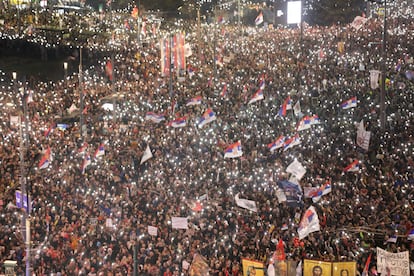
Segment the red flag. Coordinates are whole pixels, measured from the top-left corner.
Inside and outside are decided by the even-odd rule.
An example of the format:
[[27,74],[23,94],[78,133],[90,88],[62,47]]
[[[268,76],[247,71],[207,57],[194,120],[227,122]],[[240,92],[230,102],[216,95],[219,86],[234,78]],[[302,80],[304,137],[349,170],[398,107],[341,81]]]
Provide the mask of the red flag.
[[371,260],[372,253],[371,252],[367,259],[363,272],[363,275],[368,275],[368,271]]
[[286,255],[285,254],[283,240],[281,239],[280,238],[276,249],[277,254],[276,252],[276,260],[279,261],[284,261],[286,259]]

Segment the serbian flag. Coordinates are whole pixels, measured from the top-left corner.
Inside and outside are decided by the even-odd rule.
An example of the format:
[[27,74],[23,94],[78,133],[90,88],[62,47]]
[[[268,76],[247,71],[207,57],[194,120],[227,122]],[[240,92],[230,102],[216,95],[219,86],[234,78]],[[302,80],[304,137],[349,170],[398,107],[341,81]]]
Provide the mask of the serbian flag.
[[201,116],[200,120],[198,124],[198,127],[201,128],[206,124],[207,124],[215,120],[216,120],[216,116],[214,112],[209,108],[204,112],[204,113],[202,117]]
[[225,97],[226,96],[228,91],[227,86],[227,84],[224,84],[224,85],[221,92],[220,96],[223,97]]
[[105,67],[105,71],[110,81],[114,80],[113,79],[113,66],[111,60],[108,60],[106,63]]
[[187,106],[200,105],[202,101],[202,96],[197,96],[193,98],[188,101],[186,105]]
[[185,117],[178,118],[168,123],[167,126],[171,126],[175,128],[178,128],[186,126],[186,117],[184,116]]
[[331,185],[330,181],[327,181],[327,182],[317,189],[317,190],[310,193],[310,197],[311,197],[314,203],[318,202],[322,196],[327,194],[331,192]]
[[286,137],[282,135],[280,136],[273,142],[267,145],[267,146],[271,152],[272,152],[277,149],[283,147],[284,143],[286,139]]
[[307,116],[304,116],[299,122],[297,126],[297,131],[300,131],[305,130],[311,128],[311,117]]
[[414,228],[412,228],[408,234],[408,238],[407,236],[408,240],[414,240]]
[[261,24],[262,22],[263,24],[263,15],[262,10],[258,15],[255,20],[255,24],[256,26]]
[[344,172],[358,172],[360,168],[359,165],[359,160],[354,160],[353,162],[348,165],[348,166],[344,168]]
[[152,112],[147,112],[145,118],[145,120],[149,120],[155,123],[159,123],[164,120],[165,120],[165,119],[164,115],[157,114]]
[[259,89],[253,96],[248,103],[249,104],[251,104],[264,99],[263,90]]
[[38,167],[39,169],[43,169],[48,167],[51,161],[51,150],[49,146],[44,152],[42,157],[40,161],[39,162]]
[[82,164],[82,174],[84,174],[86,169],[91,163],[91,158],[89,154],[86,156],[85,157]]
[[96,150],[94,156],[94,158],[97,158],[101,156],[105,155],[104,145],[105,144],[101,143]]
[[225,149],[225,153],[224,158],[237,158],[242,156],[243,154],[241,146],[241,141],[237,141],[229,146]]
[[353,97],[345,101],[341,104],[341,108],[343,109],[347,109],[356,107],[357,105],[357,97],[355,97],[357,96]]
[[320,230],[320,226],[318,216],[316,211],[314,207],[310,206],[305,212],[299,224],[298,230],[299,238],[300,240],[304,238],[309,235],[309,233],[315,232]]
[[298,134],[296,134],[296,135],[288,139],[284,142],[284,151],[286,151],[288,149],[300,144],[301,142]]
[[280,109],[278,113],[279,116],[284,116],[282,117],[286,116],[286,111],[290,109],[292,109],[291,100],[289,95],[285,100]]
[[310,117],[311,123],[311,125],[318,124],[320,123],[320,119],[319,119],[318,115],[312,115],[314,116]]

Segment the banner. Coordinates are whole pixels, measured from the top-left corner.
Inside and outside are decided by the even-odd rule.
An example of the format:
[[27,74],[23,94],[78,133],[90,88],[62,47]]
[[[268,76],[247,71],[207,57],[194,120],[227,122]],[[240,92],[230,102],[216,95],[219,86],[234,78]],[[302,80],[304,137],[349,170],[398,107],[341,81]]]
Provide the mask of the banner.
[[286,169],[286,172],[293,174],[299,181],[305,174],[306,172],[306,170],[300,162],[295,159]]
[[297,184],[286,180],[285,180],[277,182],[278,186],[278,187],[282,189],[286,198],[287,205],[290,207],[297,207],[302,205],[302,200],[303,194],[300,185]]
[[239,207],[247,209],[254,212],[257,212],[257,209],[255,201],[244,199],[240,199],[239,196],[239,192],[235,197],[235,201],[236,203]]
[[314,260],[310,260],[306,259],[304,261],[303,271],[303,275],[308,276],[306,275],[313,276],[311,275],[326,276],[330,276],[332,273],[332,266],[331,262],[326,262]]
[[173,217],[171,218],[172,224],[172,229],[188,229],[188,222],[187,217]]
[[252,275],[259,276],[264,276],[264,263],[259,261],[242,258],[243,276],[254,276]]
[[357,135],[356,144],[363,149],[367,151],[368,151],[370,141],[371,133],[370,131],[366,131],[362,120],[361,121],[357,130]]
[[409,251],[407,251],[396,253],[392,253],[377,247],[377,271],[383,275],[388,275],[409,276],[410,274],[410,268]]
[[356,274],[356,262],[335,262],[333,263],[332,272],[332,276],[355,276]]
[[379,75],[382,73],[378,70],[370,70],[370,83],[371,89],[375,89],[379,88]]
[[157,236],[158,229],[157,228],[157,227],[152,226],[148,226],[148,234],[152,236]]

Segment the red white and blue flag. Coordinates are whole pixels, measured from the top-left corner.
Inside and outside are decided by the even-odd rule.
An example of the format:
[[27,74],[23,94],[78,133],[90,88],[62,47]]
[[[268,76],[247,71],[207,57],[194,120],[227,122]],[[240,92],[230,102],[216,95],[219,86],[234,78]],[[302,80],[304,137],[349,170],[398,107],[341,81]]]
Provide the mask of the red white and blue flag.
[[237,158],[242,156],[243,154],[241,146],[241,141],[237,141],[229,146],[225,149],[225,153],[224,158]]
[[305,212],[299,224],[298,230],[299,238],[300,240],[304,238],[309,235],[309,233],[315,232],[320,230],[320,226],[318,216],[316,211],[314,207],[310,206]]
[[296,135],[288,139],[284,142],[284,151],[286,151],[288,149],[300,144],[301,142],[298,134],[296,134]]
[[174,120],[168,123],[167,126],[171,126],[175,128],[180,128],[186,126],[186,117],[184,116],[185,117],[181,117]]
[[207,124],[217,119],[216,118],[215,112],[211,111],[213,110],[209,108],[204,112],[203,116],[200,119],[199,124],[198,122],[198,127],[201,128],[206,124]]
[[164,115],[158,114],[151,112],[147,112],[145,118],[145,120],[149,120],[155,123],[159,123],[164,120],[165,120],[165,119]]
[[286,116],[286,111],[290,109],[292,109],[291,100],[289,95],[285,100],[280,109],[278,113],[279,116]]
[[310,116],[304,116],[299,122],[297,126],[297,131],[300,131],[305,130],[311,128],[312,123],[311,123],[312,121]]
[[357,97],[355,97],[357,96],[353,97],[345,101],[341,104],[341,108],[343,109],[347,109],[356,107],[357,105]]
[[284,141],[285,143],[286,137],[283,135],[280,136],[273,142],[267,145],[267,146],[272,153],[275,150],[284,146]]
[[313,191],[310,195],[310,196],[315,203],[319,201],[322,196],[327,194],[331,192],[331,185],[330,181],[328,181],[320,187],[315,191]]
[[221,97],[225,97],[227,95],[228,89],[227,84],[224,84],[224,85],[220,94]]
[[202,101],[202,96],[197,96],[193,98],[188,101],[186,105],[187,106],[200,105]]
[[52,160],[51,159],[51,150],[49,146],[44,152],[42,157],[40,161],[39,160],[38,168],[40,169],[44,169],[48,167]]
[[314,114],[316,115],[312,115],[314,116],[310,117],[311,123],[311,125],[318,124],[320,123],[320,119],[319,119],[318,115]]
[[354,160],[353,162],[348,165],[348,166],[344,168],[344,172],[358,172],[360,170],[359,161],[360,160]]
[[84,174],[86,169],[91,163],[91,158],[89,154],[87,155],[86,155],[83,161],[82,166],[82,174]]
[[96,150],[94,156],[95,159],[106,154],[105,153],[104,145],[105,144],[101,143]]
[[259,89],[252,97],[248,103],[249,104],[251,104],[264,99],[263,90]]

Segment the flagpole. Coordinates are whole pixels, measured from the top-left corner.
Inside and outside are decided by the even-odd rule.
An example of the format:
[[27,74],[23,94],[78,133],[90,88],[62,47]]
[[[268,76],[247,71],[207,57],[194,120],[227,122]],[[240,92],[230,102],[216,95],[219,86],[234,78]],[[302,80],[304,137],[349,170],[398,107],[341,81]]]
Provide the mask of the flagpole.
[[169,36],[169,45],[170,43],[169,50],[169,92],[171,99],[173,96],[173,89],[172,76],[173,78],[172,71],[172,52],[173,40],[173,36],[171,33]]
[[83,85],[82,65],[82,45],[80,48],[79,67],[78,77],[80,94],[80,136],[82,143],[83,141],[83,127],[84,121],[83,114],[84,104]]

